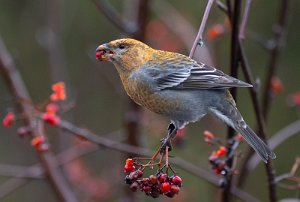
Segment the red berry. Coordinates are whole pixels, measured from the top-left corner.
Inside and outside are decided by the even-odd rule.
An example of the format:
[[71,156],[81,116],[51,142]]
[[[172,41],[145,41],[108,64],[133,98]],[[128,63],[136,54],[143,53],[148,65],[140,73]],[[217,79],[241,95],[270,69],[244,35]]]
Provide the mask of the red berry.
[[137,178],[141,178],[143,176],[143,172],[141,170],[137,170],[136,172]]
[[275,94],[280,94],[283,90],[283,85],[281,80],[277,77],[273,77],[271,80],[271,86],[270,84],[271,91]]
[[131,166],[133,165],[134,161],[133,159],[129,158],[126,160],[126,165]]
[[145,186],[144,185],[143,190],[146,194],[149,194],[151,192],[152,188],[149,186]]
[[226,155],[227,151],[227,148],[223,146],[220,146],[218,151],[217,152],[218,157],[219,156],[223,156]]
[[7,114],[4,118],[2,123],[3,127],[7,127],[6,128],[11,126],[15,120],[15,116],[13,112],[11,112],[7,113]]
[[164,182],[161,186],[161,191],[164,193],[166,193],[170,191],[171,190],[171,186],[169,182]]
[[150,175],[149,178],[151,184],[156,184],[157,182],[157,177],[154,175]]
[[173,185],[171,187],[171,192],[175,194],[179,194],[178,193],[180,189],[179,186]]
[[160,175],[159,179],[160,183],[162,183],[166,182],[168,177],[167,174],[164,173]]
[[172,184],[180,186],[182,185],[182,179],[178,176],[174,176],[172,179]]
[[102,53],[99,51],[97,51],[95,55],[96,56],[96,60],[97,59],[101,58]]
[[124,168],[124,172],[125,172],[129,173],[134,171],[136,169],[134,168],[136,167],[132,166],[125,165]]

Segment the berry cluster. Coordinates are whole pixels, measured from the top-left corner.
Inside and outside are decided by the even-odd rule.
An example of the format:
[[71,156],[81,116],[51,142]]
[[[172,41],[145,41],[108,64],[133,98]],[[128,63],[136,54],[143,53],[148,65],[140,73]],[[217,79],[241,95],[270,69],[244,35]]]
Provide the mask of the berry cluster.
[[142,165],[139,169],[135,169],[136,165],[140,165],[135,160],[131,159],[127,159],[124,168],[124,172],[128,173],[127,174],[125,178],[125,183],[129,185],[130,185],[130,189],[135,192],[135,191],[139,190],[143,192],[147,195],[152,197],[155,198],[159,197],[160,195],[164,195],[168,197],[172,198],[177,194],[179,193],[180,188],[182,185],[182,179],[177,175],[167,176],[169,175],[165,173],[161,170],[160,170],[154,175],[150,175],[149,177],[143,178],[143,170]]
[[219,175],[223,176],[223,179],[221,179],[220,184],[221,187],[225,187],[227,183],[227,176],[234,173],[233,171],[235,171],[234,167],[229,166],[231,161],[235,156],[236,150],[239,144],[243,139],[243,137],[239,134],[234,137],[233,138],[228,140],[227,146],[222,145],[222,143],[216,138],[214,134],[209,131],[204,131],[203,136],[204,134],[204,141],[212,146],[214,150],[213,149],[212,153],[209,158],[209,161],[212,166],[212,168],[217,175]]

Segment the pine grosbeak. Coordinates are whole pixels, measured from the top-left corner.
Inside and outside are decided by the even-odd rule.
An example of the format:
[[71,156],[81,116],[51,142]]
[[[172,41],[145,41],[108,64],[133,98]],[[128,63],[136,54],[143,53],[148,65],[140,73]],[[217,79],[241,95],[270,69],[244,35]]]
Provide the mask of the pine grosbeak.
[[249,84],[227,75],[213,67],[198,62],[182,54],[153,49],[147,45],[139,41],[132,39],[119,39],[99,46],[96,50],[96,58],[100,61],[109,61],[113,63],[117,70],[127,94],[138,104],[147,108],[152,111],[167,117],[171,119],[167,137],[163,139],[162,146],[170,145],[170,141],[176,134],[178,129],[180,129],[190,122],[196,122],[207,114],[211,114],[224,122],[240,133],[253,149],[257,152],[264,162],[267,162],[269,158],[274,159],[276,156],[245,122],[237,108],[235,103],[228,89],[234,87],[253,87]]

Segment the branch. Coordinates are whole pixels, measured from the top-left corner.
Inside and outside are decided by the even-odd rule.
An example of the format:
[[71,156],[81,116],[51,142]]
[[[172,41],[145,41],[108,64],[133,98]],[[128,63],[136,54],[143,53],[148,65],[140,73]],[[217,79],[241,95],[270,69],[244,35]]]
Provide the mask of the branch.
[[[32,180],[29,178],[41,179],[45,177],[45,169],[43,169],[39,163],[30,166],[23,169],[19,168],[20,171],[11,179],[5,182],[0,185],[0,200],[20,187],[26,184]],[[53,166],[58,169],[58,166],[66,164],[82,156],[95,151],[99,149],[97,146],[90,146],[90,147],[82,149],[78,149],[74,147],[72,147],[68,150],[64,151],[56,156],[58,160],[57,163],[59,163]]]
[[109,20],[118,28],[123,32],[129,36],[134,35],[139,32],[138,27],[127,21],[122,18],[109,3],[107,0],[93,0],[93,1],[98,9],[105,17]]
[[243,16],[241,23],[239,35],[239,38],[242,40],[246,39],[245,38],[245,30],[246,26],[249,16],[250,9],[252,2],[252,0],[247,0],[246,3]]
[[[230,68],[230,75],[233,77],[237,77],[238,73],[239,59],[239,43],[238,39],[239,31],[239,20],[240,16],[241,2],[240,0],[236,0],[234,3],[234,10],[232,14],[231,21],[232,26],[231,39],[231,47]],[[231,188],[232,175],[228,175],[227,180],[228,184],[227,185],[223,191],[222,196],[222,201],[229,201],[231,197],[231,196],[230,192]],[[232,127],[228,127],[227,140],[231,139],[234,135],[235,131]],[[237,95],[237,88],[231,88],[230,91],[232,95],[233,99],[235,99],[236,101]],[[232,167],[233,160],[229,160],[231,161],[228,161],[228,167]]]
[[[23,99],[27,100],[31,102],[28,92],[22,79],[14,64],[12,58],[9,54],[0,37],[0,70],[8,86],[11,93],[15,98],[17,102],[19,109],[24,118],[24,124],[32,127],[32,131],[31,135],[34,137],[39,136],[43,134],[42,127],[42,122],[33,117],[34,112],[34,108],[26,102],[22,102]],[[43,166],[47,172],[47,175],[56,193],[60,196],[62,200],[69,202],[77,201],[73,193],[65,181],[62,175],[53,165],[56,164],[56,160],[51,152],[42,152],[36,151],[41,160]]]
[[[62,120],[58,127],[71,133],[74,135],[92,142],[102,147],[103,147],[124,153],[129,153],[134,155],[138,155],[147,157],[151,157],[154,152],[148,149],[119,142],[114,141],[103,137],[100,135],[95,134],[86,129],[78,127],[69,122]],[[168,159],[171,163],[184,170],[187,172],[192,174],[200,178],[213,185],[218,186],[219,179],[213,174],[200,167],[189,162],[183,159],[176,157]],[[235,187],[231,191],[235,196],[245,201],[258,201],[257,199],[245,192]]]
[[198,46],[198,45],[202,46],[203,40],[203,33],[205,28],[209,13],[210,13],[211,8],[214,1],[215,0],[208,0],[208,2],[203,16],[201,24],[199,28],[199,30],[192,47],[190,52],[189,57],[192,58]]
[[270,54],[270,60],[268,66],[268,72],[267,72],[265,88],[263,90],[263,95],[264,95],[262,103],[263,103],[263,114],[266,119],[268,113],[273,96],[273,93],[270,91],[271,87],[271,81],[277,70],[279,66],[279,57],[284,47],[286,39],[286,35],[287,31],[288,21],[290,13],[290,9],[291,1],[289,0],[282,0],[279,13],[279,17],[277,25],[275,25],[274,32],[275,34],[273,42],[275,46],[272,50]]

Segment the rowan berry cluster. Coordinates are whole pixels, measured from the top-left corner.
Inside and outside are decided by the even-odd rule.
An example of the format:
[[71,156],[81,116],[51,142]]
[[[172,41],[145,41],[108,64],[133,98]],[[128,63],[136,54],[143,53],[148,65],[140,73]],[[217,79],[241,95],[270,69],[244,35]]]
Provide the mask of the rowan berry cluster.
[[[45,122],[52,126],[55,126],[59,124],[61,120],[57,113],[60,109],[60,101],[64,101],[66,98],[65,84],[62,82],[58,82],[53,84],[51,88],[52,92],[47,100],[43,103],[39,105],[34,106],[34,109],[36,109],[36,117],[39,117]],[[40,151],[48,151],[49,147],[45,136],[41,135],[33,137],[31,136],[32,128],[31,126],[22,126],[17,129],[17,134],[21,137],[29,136],[31,139],[31,145],[35,148]],[[13,112],[8,112],[4,118],[2,122],[3,127],[7,128],[12,126],[18,118],[23,118],[18,116]],[[33,103],[27,103],[33,105]]]
[[[174,174],[170,176],[165,172],[163,172],[161,168],[157,173],[153,175],[153,174],[147,177],[143,177],[143,171],[146,167],[141,165],[137,160],[133,159],[127,159],[124,168],[124,172],[128,173],[125,177],[125,183],[129,185],[131,190],[135,192],[135,191],[139,190],[145,193],[147,195],[156,198],[162,195],[172,198],[179,193],[180,188],[182,185],[182,180],[178,175]],[[137,170],[136,167],[140,167]]]
[[234,137],[228,140],[228,142],[226,146],[223,145],[215,136],[212,132],[208,131],[204,131],[203,135],[204,137],[204,141],[212,146],[213,150],[211,155],[209,157],[209,161],[212,167],[212,168],[217,175],[219,175],[223,176],[223,179],[221,179],[220,184],[221,187],[225,187],[227,183],[227,176],[236,173],[234,166],[231,166],[231,163],[229,163],[235,156],[236,150],[239,144],[243,139],[243,137],[239,134],[238,134]]

